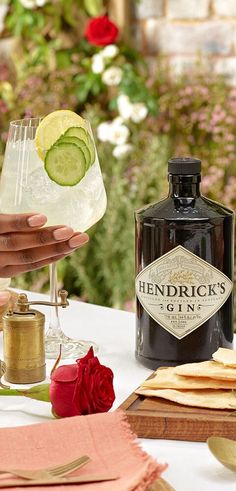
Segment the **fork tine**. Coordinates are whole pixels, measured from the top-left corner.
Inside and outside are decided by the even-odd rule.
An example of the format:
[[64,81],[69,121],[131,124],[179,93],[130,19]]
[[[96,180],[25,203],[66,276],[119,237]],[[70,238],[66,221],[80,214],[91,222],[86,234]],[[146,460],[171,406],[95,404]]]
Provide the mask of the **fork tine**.
[[55,469],[51,474],[54,476],[61,476],[67,474],[80,467],[84,465],[90,460],[89,457],[85,456],[78,459],[72,463],[70,463],[67,465],[63,466],[59,469]]
[[73,470],[81,466],[86,464],[90,459],[88,456],[83,456],[69,463],[56,468],[49,471],[51,475],[55,476],[59,476],[62,474],[72,472],[72,470]]
[[73,465],[85,457],[87,458],[87,456],[84,456],[84,455],[80,457],[75,459],[75,460],[68,462],[65,464],[54,466],[47,467],[47,468],[43,470],[46,470],[48,472],[52,472],[63,469],[64,468],[68,466],[69,465]]
[[77,464],[78,465],[71,466],[63,470],[59,470],[54,471],[51,473],[49,474],[53,477],[61,477],[65,476],[75,470],[79,469],[87,463],[89,461],[85,461]]

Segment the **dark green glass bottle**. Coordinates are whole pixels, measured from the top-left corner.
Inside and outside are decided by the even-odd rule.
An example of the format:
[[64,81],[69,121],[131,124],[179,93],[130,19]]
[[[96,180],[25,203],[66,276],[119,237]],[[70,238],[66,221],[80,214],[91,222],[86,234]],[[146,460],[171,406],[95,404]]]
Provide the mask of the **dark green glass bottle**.
[[234,213],[222,205],[206,198],[200,193],[201,169],[201,160],[187,157],[171,159],[168,164],[169,180],[169,194],[167,198],[158,203],[149,205],[136,212],[136,295],[137,303],[136,326],[136,358],[146,366],[153,369],[161,366],[208,360],[219,347],[232,348],[233,334],[233,249]]

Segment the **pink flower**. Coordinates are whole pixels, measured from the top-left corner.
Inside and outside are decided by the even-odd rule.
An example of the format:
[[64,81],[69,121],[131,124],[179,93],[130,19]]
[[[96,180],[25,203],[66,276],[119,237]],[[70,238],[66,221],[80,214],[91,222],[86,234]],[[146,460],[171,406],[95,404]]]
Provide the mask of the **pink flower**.
[[8,80],[9,76],[9,66],[8,68],[7,64],[3,63],[4,64],[0,64],[0,80],[2,81],[4,81]]
[[1,139],[5,144],[7,142],[8,134],[8,132],[3,132],[1,135]]
[[8,108],[5,102],[1,99],[0,100],[0,113],[4,113],[8,112]]
[[31,108],[27,108],[25,109],[25,113],[24,117],[27,118],[33,117],[33,114]]

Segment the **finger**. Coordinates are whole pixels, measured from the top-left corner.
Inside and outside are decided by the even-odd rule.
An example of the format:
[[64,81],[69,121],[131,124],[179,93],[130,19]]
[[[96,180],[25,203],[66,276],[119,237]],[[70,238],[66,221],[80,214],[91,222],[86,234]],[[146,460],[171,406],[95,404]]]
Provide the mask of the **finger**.
[[39,269],[50,264],[66,257],[69,254],[63,254],[61,255],[60,255],[49,258],[30,264],[26,264],[10,266],[6,266],[3,268],[1,268],[1,277],[4,278],[15,276],[19,274],[25,273],[34,270]]
[[32,228],[39,228],[43,226],[47,222],[47,218],[45,215],[33,213],[26,213],[24,214],[0,214],[0,227],[1,233],[16,232],[21,231],[19,232],[32,230]]
[[0,306],[4,306],[5,305],[9,302],[10,298],[10,292],[5,291],[1,291],[0,294]]
[[13,265],[29,264],[33,264],[55,256],[71,254],[70,253],[74,250],[80,247],[86,243],[89,239],[88,235],[84,233],[79,234],[75,234],[70,240],[65,242],[61,242],[43,247],[39,247],[21,250],[22,251],[1,252],[0,257],[0,269],[8,265],[15,266]]
[[0,251],[13,251],[22,250],[30,248],[52,244],[61,241],[70,239],[74,233],[73,229],[71,227],[55,226],[50,227],[46,227],[35,230],[30,232],[20,233],[10,233],[0,234]]

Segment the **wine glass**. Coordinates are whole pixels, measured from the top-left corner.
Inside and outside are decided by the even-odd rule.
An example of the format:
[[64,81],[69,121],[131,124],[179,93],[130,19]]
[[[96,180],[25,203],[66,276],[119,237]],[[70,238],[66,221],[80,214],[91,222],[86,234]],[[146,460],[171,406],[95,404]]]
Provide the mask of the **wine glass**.
[[[63,224],[71,227],[76,231],[83,232],[87,230],[101,218],[105,212],[107,200],[98,158],[95,150],[95,161],[89,168],[80,182],[73,186],[62,186],[50,179],[44,167],[43,161],[39,158],[35,144],[35,136],[37,128],[42,118],[27,118],[11,122],[8,137],[0,184],[0,209],[2,213],[14,213],[37,212],[45,214],[48,218],[47,225],[54,225]],[[72,358],[84,356],[91,345],[97,351],[97,347],[94,342],[72,339],[65,335],[60,326],[57,307],[51,307],[51,316],[48,330],[46,334],[45,343],[46,354],[47,358],[57,358],[62,345],[62,358]],[[57,289],[56,262],[50,265],[50,294],[52,302],[57,302]],[[91,128],[89,122],[84,120],[85,128],[94,142]]]

